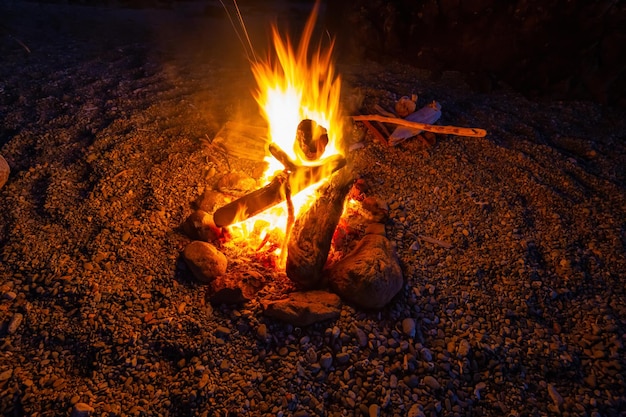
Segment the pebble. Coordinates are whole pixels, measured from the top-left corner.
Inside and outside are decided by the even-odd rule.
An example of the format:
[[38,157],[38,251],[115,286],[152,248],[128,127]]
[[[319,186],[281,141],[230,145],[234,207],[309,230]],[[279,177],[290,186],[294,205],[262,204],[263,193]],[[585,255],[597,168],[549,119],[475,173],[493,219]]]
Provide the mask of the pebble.
[[478,382],[475,386],[474,389],[474,393],[475,397],[479,400],[481,400],[481,396],[486,387],[486,383],[482,382]]
[[264,341],[268,339],[268,334],[267,325],[263,323],[262,323],[257,327],[256,332],[257,336],[259,339]]
[[218,326],[216,329],[216,334],[218,335],[227,336],[231,334],[231,329],[228,328],[223,326]]
[[11,301],[15,300],[17,296],[16,292],[12,291],[8,291],[2,294],[2,298],[6,300]]
[[437,379],[434,377],[430,375],[426,375],[423,379],[423,383],[429,387],[433,390],[438,390],[442,387],[441,386]]
[[360,328],[356,328],[355,332],[358,343],[360,347],[364,347],[367,346],[368,342],[367,334],[361,329]]
[[457,353],[458,357],[463,358],[467,357],[471,349],[469,341],[466,339],[461,339],[458,346]]
[[13,374],[13,369],[8,369],[0,373],[0,382],[6,381],[6,380],[10,379]]
[[416,323],[414,319],[412,318],[404,318],[402,322],[402,329],[404,333],[405,334],[409,337],[414,339],[416,332]]
[[375,404],[371,404],[368,409],[368,413],[369,417],[379,417],[381,413],[381,409],[379,405]]
[[8,334],[15,334],[22,323],[23,319],[23,314],[19,313],[15,313],[9,323],[7,330]]
[[555,406],[560,408],[563,404],[564,400],[553,384],[548,384],[548,387],[547,387],[549,395],[553,402]]
[[407,417],[425,417],[425,415],[421,408],[419,404],[413,404],[410,408],[407,414]]
[[91,413],[95,412],[94,408],[88,404],[81,402],[77,402],[79,403],[74,404],[73,409],[72,407],[71,417],[87,417],[91,415]]
[[322,354],[319,361],[319,365],[324,369],[328,369],[332,366],[333,360],[332,354],[328,353],[323,353],[325,354]]

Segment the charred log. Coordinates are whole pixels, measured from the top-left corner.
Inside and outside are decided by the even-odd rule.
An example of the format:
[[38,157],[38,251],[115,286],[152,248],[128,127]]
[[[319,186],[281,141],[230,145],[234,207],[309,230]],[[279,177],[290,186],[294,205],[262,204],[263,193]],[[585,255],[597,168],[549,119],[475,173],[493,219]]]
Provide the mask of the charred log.
[[285,200],[287,195],[287,186],[292,196],[308,187],[320,181],[346,165],[346,159],[338,155],[324,159],[319,165],[311,166],[301,166],[290,163],[290,167],[278,175],[265,187],[247,194],[217,210],[214,214],[214,221],[216,226],[223,227],[245,220]]
[[307,160],[312,161],[319,159],[324,152],[329,141],[326,129],[318,124],[314,121],[309,119],[305,119],[300,122],[297,128],[295,145],[294,143],[295,150],[300,156]]
[[297,286],[303,289],[310,289],[319,286],[322,280],[322,274],[330,249],[332,238],[342,213],[345,199],[353,183],[353,173],[347,168],[334,174],[329,181],[318,190],[318,196],[310,208],[299,215],[294,224],[287,245],[288,252],[286,266],[286,274]]

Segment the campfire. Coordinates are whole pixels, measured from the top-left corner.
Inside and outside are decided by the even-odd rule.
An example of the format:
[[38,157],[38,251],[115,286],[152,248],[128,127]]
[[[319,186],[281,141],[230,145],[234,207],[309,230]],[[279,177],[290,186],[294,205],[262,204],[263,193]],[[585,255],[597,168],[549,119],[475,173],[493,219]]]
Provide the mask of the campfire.
[[[223,253],[209,241],[228,248],[231,253],[249,251],[260,261],[268,261],[271,268],[283,271],[299,290],[329,288],[346,300],[366,308],[381,308],[395,296],[403,285],[403,275],[393,246],[386,236],[385,223],[388,213],[385,205],[368,196],[361,206],[370,213],[360,240],[348,253],[329,261],[333,239],[342,231],[339,225],[347,205],[352,199],[347,197],[351,190],[358,195],[360,187],[353,187],[355,179],[344,155],[344,119],[340,105],[341,82],[331,59],[333,43],[326,49],[309,50],[319,6],[317,2],[306,24],[300,41],[296,48],[273,27],[274,54],[263,61],[252,59],[252,70],[258,86],[255,97],[267,124],[266,143],[262,150],[267,167],[256,188],[218,207],[212,216],[205,212],[192,214],[186,222],[187,233],[196,240],[188,245],[182,255],[197,280],[210,284],[211,302],[240,302],[250,298],[250,293],[255,293],[258,279],[253,278],[250,285],[227,274],[228,261]],[[433,125],[441,116],[441,104],[434,102],[416,111],[415,97],[403,101],[411,108],[404,114],[394,114],[353,116],[352,120],[361,122],[387,146],[394,146],[425,131],[432,135],[427,143],[432,144],[434,133],[452,134],[481,137],[487,133],[481,129]],[[237,136],[229,142],[244,142],[235,146],[238,156],[247,157],[246,152],[259,152],[257,144],[265,139],[255,138],[248,142]],[[386,139],[369,121],[399,125]],[[248,132],[258,132],[258,129],[242,129]]]
[[[297,49],[273,27],[274,55],[263,61],[252,62],[252,70],[258,85],[255,97],[267,122],[269,143],[267,147],[267,168],[261,180],[265,185],[216,210],[214,216],[215,226],[228,228],[230,243],[244,245],[257,251],[264,250],[273,252],[279,267],[285,267],[288,251],[286,247],[292,230],[300,215],[315,204],[316,190],[336,172],[347,164],[342,151],[343,118],[340,107],[340,78],[336,75],[331,57],[332,43],[324,53],[320,48],[311,52],[309,48],[319,7],[318,3],[310,15]],[[342,207],[344,202],[337,202]]]

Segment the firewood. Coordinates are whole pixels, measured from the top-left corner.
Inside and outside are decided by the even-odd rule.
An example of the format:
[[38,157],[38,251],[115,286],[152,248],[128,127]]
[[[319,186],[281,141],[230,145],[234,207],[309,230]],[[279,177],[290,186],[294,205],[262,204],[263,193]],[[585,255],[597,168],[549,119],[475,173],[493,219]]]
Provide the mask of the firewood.
[[249,218],[285,200],[287,194],[286,187],[289,186],[291,195],[294,195],[308,187],[320,181],[333,172],[345,166],[346,160],[341,156],[337,155],[323,159],[319,165],[311,166],[293,166],[293,170],[287,170],[274,177],[270,183],[264,187],[247,194],[217,210],[214,214],[214,222],[219,227],[224,227]]
[[376,115],[356,115],[351,118],[356,121],[376,121],[385,123],[389,123],[441,134],[450,134],[459,136],[476,137],[484,137],[487,133],[484,129],[476,128],[468,128],[452,126],[447,126],[433,125],[408,121],[404,119],[387,117]]
[[372,125],[369,121],[365,120],[361,120],[362,122],[378,141],[385,145],[388,145],[388,143],[384,136],[383,136],[377,128]]
[[332,238],[344,208],[344,201],[352,185],[354,178],[353,173],[348,169],[343,169],[334,174],[329,181],[318,189],[318,194],[313,204],[304,212],[299,215],[294,224],[288,240],[287,248],[288,252],[286,266],[286,274],[297,286],[303,289],[311,289],[319,286],[323,277],[323,271],[330,249]]

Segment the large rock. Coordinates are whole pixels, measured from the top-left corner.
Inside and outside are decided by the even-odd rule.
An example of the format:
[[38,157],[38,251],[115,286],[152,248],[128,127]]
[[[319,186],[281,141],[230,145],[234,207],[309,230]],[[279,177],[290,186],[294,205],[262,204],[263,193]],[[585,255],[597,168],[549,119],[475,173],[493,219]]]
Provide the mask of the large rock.
[[394,249],[390,241],[384,236],[377,234],[368,234],[363,237],[352,252],[332,266],[328,272],[329,276],[329,286],[344,299],[360,307],[371,309],[379,309],[385,306],[399,292],[403,285],[403,275]]
[[186,246],[183,252],[183,257],[186,263],[197,280],[203,283],[209,283],[219,276],[225,274],[228,263],[226,256],[217,249],[216,247],[209,243],[201,241],[193,241]]
[[336,319],[340,316],[341,306],[341,299],[335,294],[324,291],[291,292],[286,299],[264,302],[265,315],[291,324],[295,326],[305,326],[325,320]]
[[202,210],[196,210],[190,214],[182,225],[184,231],[187,236],[194,240],[199,240],[207,242],[211,242],[217,240],[221,235],[221,230],[215,224],[213,220],[213,216]]

